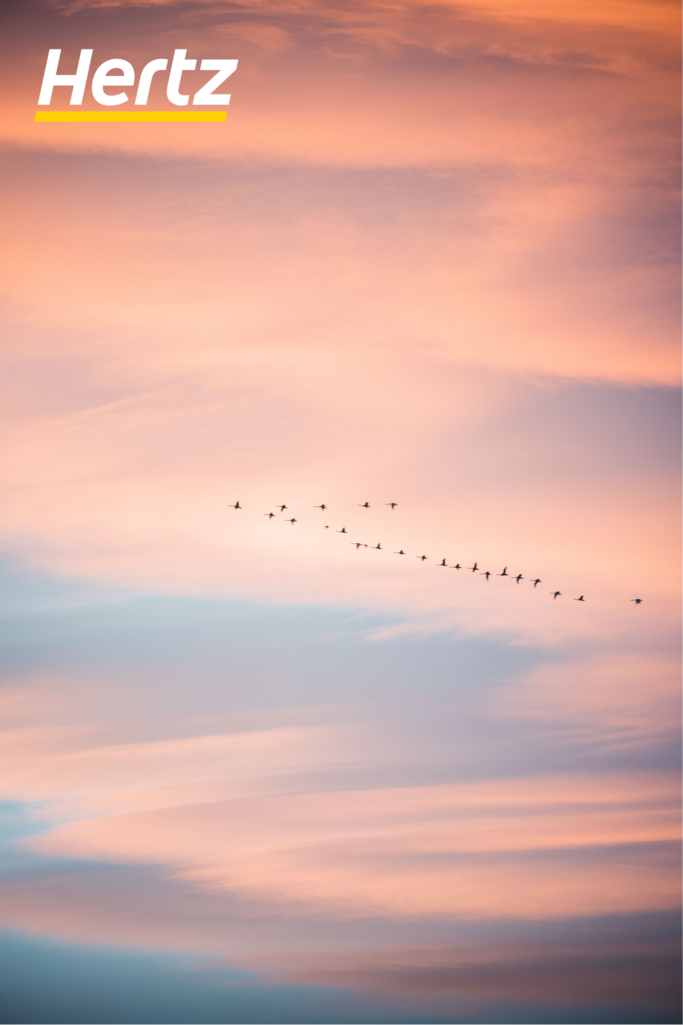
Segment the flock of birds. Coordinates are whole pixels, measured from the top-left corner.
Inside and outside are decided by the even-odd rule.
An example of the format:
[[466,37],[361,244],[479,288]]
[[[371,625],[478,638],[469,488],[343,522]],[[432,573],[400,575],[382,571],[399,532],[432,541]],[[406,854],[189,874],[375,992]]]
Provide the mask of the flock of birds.
[[[439,567],[460,570],[465,569],[474,573],[479,572],[488,582],[491,576],[507,577],[514,580],[518,584],[525,579],[521,573],[515,574],[508,574],[508,566],[504,567],[501,573],[493,574],[490,570],[482,571],[475,560],[473,566],[465,567],[457,563],[453,565],[447,564],[447,560],[444,558],[439,562],[435,564]],[[374,550],[384,550],[380,542],[374,546],[370,546],[366,543],[354,541],[349,543],[357,549],[363,548],[370,548]],[[281,515],[288,510],[287,504],[281,504],[274,507],[279,510]],[[550,593],[554,601],[562,596],[562,592],[557,590]],[[535,589],[542,581],[539,577],[529,581]],[[371,509],[370,502],[358,503],[358,508]],[[244,508],[239,501],[229,507],[235,510],[240,510]],[[276,517],[276,513],[271,511],[263,514],[263,515],[271,520]],[[394,511],[399,504],[394,502],[383,503]],[[423,554],[415,557],[423,563],[430,558]],[[313,507],[325,512],[328,508],[324,503]],[[629,600],[637,605],[642,604],[643,598],[635,598]],[[293,525],[299,521],[294,517],[284,519]],[[392,554],[403,556],[407,554],[402,548]],[[585,602],[584,594],[571,600]],[[343,527],[335,533],[347,534],[347,528]],[[323,525],[325,529],[330,529],[329,525]]]

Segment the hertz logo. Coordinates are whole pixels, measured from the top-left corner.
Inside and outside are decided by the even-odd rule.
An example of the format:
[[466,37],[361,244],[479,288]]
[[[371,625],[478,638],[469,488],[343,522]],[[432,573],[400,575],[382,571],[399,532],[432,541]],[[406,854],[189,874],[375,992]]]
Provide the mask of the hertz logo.
[[[175,122],[200,121],[225,122],[228,111],[157,111],[65,110],[39,111],[35,115],[35,122]],[[79,107],[83,102],[93,53],[93,49],[81,49],[76,74],[58,74],[61,49],[49,49],[38,106],[49,106],[55,88],[71,87],[70,107]],[[115,58],[103,62],[94,72],[91,84],[92,99],[106,108],[129,102],[129,94],[123,90],[112,94],[105,89],[135,86],[136,71],[131,63],[123,59]],[[236,71],[238,60],[202,59],[199,70],[216,72],[213,77],[193,94],[192,105],[228,106],[231,94],[215,92]],[[187,49],[176,49],[168,71],[166,93],[168,100],[176,106],[187,106],[191,95],[180,93],[183,73],[196,71],[197,59],[186,59]],[[144,66],[140,74],[134,101],[137,107],[146,107],[154,75],[168,70],[169,59],[160,58],[151,61]]]

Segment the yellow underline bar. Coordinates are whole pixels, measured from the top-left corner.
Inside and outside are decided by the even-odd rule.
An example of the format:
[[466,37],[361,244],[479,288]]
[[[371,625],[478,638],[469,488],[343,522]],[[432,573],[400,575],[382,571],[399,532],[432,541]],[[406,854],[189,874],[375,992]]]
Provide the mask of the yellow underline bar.
[[129,111],[37,111],[35,115],[35,122],[150,122],[225,122],[227,117],[227,111]]

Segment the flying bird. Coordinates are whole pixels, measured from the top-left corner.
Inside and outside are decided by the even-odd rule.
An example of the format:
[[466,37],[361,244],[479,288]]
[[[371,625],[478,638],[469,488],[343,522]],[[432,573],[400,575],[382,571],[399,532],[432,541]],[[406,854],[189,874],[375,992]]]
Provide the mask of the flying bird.
[[636,599],[632,599],[631,601],[637,604],[638,604],[642,603],[643,599],[637,598]]
[[[487,581],[494,575],[491,571],[481,571],[476,560],[472,566],[466,568],[474,572],[481,572]],[[445,568],[452,568],[458,570],[465,568],[458,563],[449,567],[445,558],[435,565]],[[543,581],[539,578],[530,579],[534,589]],[[238,500],[236,503],[228,506],[236,510],[244,509]],[[358,551],[361,547],[370,547],[362,542],[352,542]],[[517,584],[525,577],[520,573],[512,577]],[[557,590],[550,593],[554,600],[562,595],[561,591]],[[640,598],[629,599],[633,604],[640,605],[644,600]],[[503,577],[509,575],[507,566],[497,575]],[[389,501],[385,506],[395,509],[399,503]],[[289,508],[284,504],[275,507],[282,513]],[[313,507],[325,511],[328,507],[324,503]],[[262,514],[269,519],[273,519],[276,514],[272,512]],[[362,508],[370,508],[370,502],[357,504]],[[415,557],[424,562],[428,560],[428,556],[424,555]],[[583,594],[572,600],[586,602]],[[298,520],[293,517],[285,521],[294,525]],[[372,546],[373,550],[383,550],[380,542],[376,546]],[[393,553],[400,555],[406,555],[405,550],[401,549]],[[342,527],[337,533],[347,533],[346,528]],[[323,529],[330,529],[330,525],[325,525]]]

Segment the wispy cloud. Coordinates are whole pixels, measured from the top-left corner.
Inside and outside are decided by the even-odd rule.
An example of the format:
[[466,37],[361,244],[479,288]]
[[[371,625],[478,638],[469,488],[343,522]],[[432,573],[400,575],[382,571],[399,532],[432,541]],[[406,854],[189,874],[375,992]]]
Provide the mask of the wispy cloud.
[[[556,917],[570,915],[601,914],[675,907],[678,896],[675,872],[651,845],[679,837],[678,791],[675,779],[630,776],[513,780],[435,787],[267,797],[186,807],[62,825],[31,845],[54,855],[164,864],[183,878],[248,897],[344,915],[367,916],[374,914]],[[638,844],[633,854],[587,856],[590,849]],[[220,836],[230,836],[229,850],[220,850]],[[652,857],[660,867],[653,873]]]

